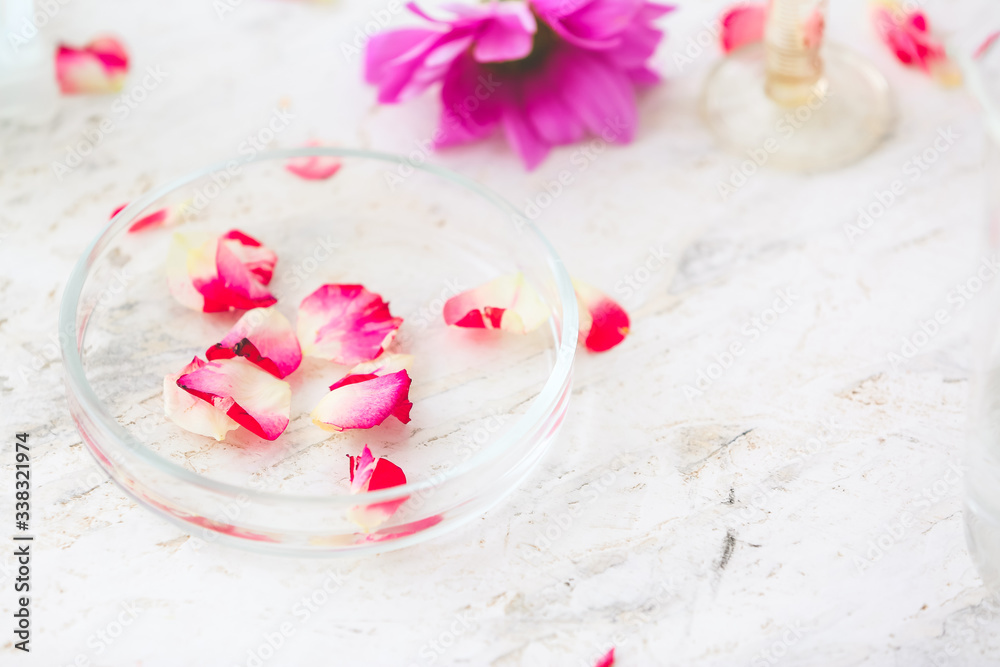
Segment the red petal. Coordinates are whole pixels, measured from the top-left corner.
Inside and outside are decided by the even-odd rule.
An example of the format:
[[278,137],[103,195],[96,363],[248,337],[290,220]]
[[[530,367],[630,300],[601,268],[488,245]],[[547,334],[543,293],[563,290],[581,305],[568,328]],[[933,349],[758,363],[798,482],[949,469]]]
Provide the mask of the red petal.
[[[360,457],[349,456],[352,485],[351,493],[363,493],[402,485],[406,483],[406,476],[399,467],[384,458],[375,459],[366,444]],[[407,497],[366,506],[357,506],[349,512],[349,518],[368,532],[391,516],[409,497]]]
[[387,305],[379,295],[369,291],[360,285],[327,284],[322,286],[304,299],[299,308],[298,332],[303,354],[323,358],[343,364],[354,364],[374,359],[380,355],[395,335],[403,320],[392,316]]
[[187,235],[175,234],[167,261],[168,282],[172,295],[185,306],[206,312],[225,312],[235,309],[248,310],[272,305],[277,302],[265,286],[270,280],[276,260],[274,253],[246,234],[233,230],[216,239],[198,234]]
[[613,646],[594,667],[610,667],[614,664],[615,658],[615,649]]

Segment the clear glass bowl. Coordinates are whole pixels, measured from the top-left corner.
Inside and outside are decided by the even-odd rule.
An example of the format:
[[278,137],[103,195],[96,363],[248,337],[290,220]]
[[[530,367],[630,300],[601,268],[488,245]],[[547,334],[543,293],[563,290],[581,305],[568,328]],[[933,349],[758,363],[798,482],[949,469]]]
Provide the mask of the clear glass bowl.
[[[81,257],[67,285],[59,318],[70,410],[88,447],[114,480],[136,500],[161,512],[197,537],[290,554],[358,554],[409,545],[441,533],[485,512],[525,477],[554,438],[567,408],[579,324],[573,286],[559,258],[538,230],[498,196],[460,176],[432,166],[415,166],[395,156],[326,147],[280,151],[216,165],[149,193],[120,212]],[[269,289],[278,299],[277,307],[294,323],[299,301],[322,283],[360,283],[383,296],[404,323],[390,350],[414,354],[411,423],[404,425],[391,418],[377,428],[332,434],[313,426],[308,413],[347,368],[309,357],[288,379],[292,386],[291,422],[282,436],[270,443],[239,428],[223,442],[186,432],[164,417],[162,377],[176,372],[222,338],[241,313],[199,313],[179,305],[168,292],[164,265],[172,234],[202,231],[222,233],[235,227],[276,251],[279,260]],[[440,312],[446,298],[499,276],[521,270],[552,312],[548,325],[526,336],[446,327]],[[365,494],[350,495],[348,454],[358,455],[365,444],[403,469],[408,484]],[[343,168],[329,180],[305,180],[285,170],[289,158],[339,157]],[[352,509],[401,500],[400,509],[373,532],[366,533],[349,519]],[[166,206],[186,208],[178,225],[129,234],[133,221]]]

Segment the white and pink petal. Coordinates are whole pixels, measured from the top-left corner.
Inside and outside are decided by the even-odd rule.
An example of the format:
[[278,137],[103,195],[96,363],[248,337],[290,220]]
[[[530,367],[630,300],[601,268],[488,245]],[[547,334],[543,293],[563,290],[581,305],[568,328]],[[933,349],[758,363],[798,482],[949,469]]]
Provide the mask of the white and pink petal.
[[352,365],[377,358],[394,338],[403,320],[392,316],[387,303],[377,294],[369,291],[361,285],[339,284],[326,284],[316,290],[302,301],[299,310],[297,329],[303,354],[321,358],[347,365]]
[[[406,476],[399,467],[384,458],[375,459],[366,444],[361,455],[357,457],[349,455],[351,487],[351,494],[371,492],[406,484]],[[383,523],[406,501],[407,496],[398,499],[370,505],[353,507],[348,513],[349,519],[358,525],[367,533]]]
[[237,428],[239,424],[214,406],[192,395],[177,385],[178,379],[185,374],[196,371],[207,363],[196,357],[180,373],[164,376],[164,395],[165,413],[167,418],[183,429],[201,435],[214,438],[219,441],[223,440],[228,432]]
[[255,364],[278,378],[285,378],[301,365],[302,355],[297,337],[289,320],[274,307],[249,310],[241,317],[221,342],[208,349],[206,353],[207,359],[212,360],[242,357]]
[[412,405],[408,397],[411,380],[406,370],[380,376],[371,374],[350,376],[332,385],[329,393],[320,400],[311,416],[314,424],[328,431],[342,431],[352,429],[368,429],[379,425],[392,415],[404,424],[409,422]]
[[275,377],[257,366],[241,358],[214,360],[178,378],[177,385],[194,396],[210,404],[256,435],[268,440],[276,440],[288,425],[290,409],[291,391],[288,383]]
[[537,292],[521,273],[501,277],[483,285],[461,293],[445,302],[443,313],[446,325],[464,328],[499,329],[508,332],[522,334],[533,331],[549,320],[549,311]]
[[57,48],[55,59],[56,78],[61,92],[65,94],[101,94],[118,92],[122,89],[129,66],[129,57],[124,47],[117,39],[110,37],[101,37],[80,48],[75,48],[61,43]]

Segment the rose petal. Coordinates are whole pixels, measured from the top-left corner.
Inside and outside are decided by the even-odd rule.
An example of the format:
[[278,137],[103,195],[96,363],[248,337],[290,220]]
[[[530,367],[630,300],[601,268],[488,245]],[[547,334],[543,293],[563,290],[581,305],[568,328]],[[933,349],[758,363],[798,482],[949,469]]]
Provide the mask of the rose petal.
[[[376,461],[367,444],[359,457],[349,456],[351,485],[351,493],[358,494],[402,485],[406,483],[406,476],[400,468],[386,459],[380,457]],[[371,505],[353,507],[348,513],[348,518],[359,526],[367,533],[390,517],[409,497],[404,497],[399,499]]]
[[405,537],[424,531],[440,523],[444,518],[440,515],[434,515],[424,519],[377,531],[365,536],[363,542],[378,542]]
[[549,320],[549,311],[534,288],[527,282],[521,272],[513,275],[503,276],[476,288],[460,293],[446,302],[443,311],[445,321],[448,325],[465,328],[501,329],[508,332],[521,334],[533,331]]
[[207,363],[196,357],[180,373],[164,376],[164,400],[166,417],[185,430],[198,434],[214,438],[219,441],[223,440],[229,431],[238,428],[239,424],[224,413],[180,388],[176,382],[181,376],[199,369]]
[[579,340],[592,352],[602,352],[608,350],[622,342],[629,332],[630,321],[627,314],[621,306],[601,291],[575,279],[573,282],[579,306],[580,320]]
[[[307,180],[324,180],[330,178],[339,171],[342,166],[342,161],[334,156],[313,155],[293,158],[286,163],[285,168],[289,172]],[[309,141],[305,146],[320,146],[319,141]]]
[[274,253],[246,234],[233,230],[216,239],[202,234],[174,235],[167,262],[168,287],[176,300],[187,307],[205,312],[225,312],[235,309],[245,310],[271,306],[277,301],[265,286],[271,279],[276,261]]
[[902,64],[920,69],[945,86],[955,86],[961,84],[961,75],[957,67],[948,57],[943,44],[934,38],[926,17],[921,11],[907,12],[896,0],[879,0],[873,4],[871,15],[876,30],[879,36]]
[[95,40],[81,48],[76,48],[60,43],[55,56],[56,77],[61,93],[68,94],[93,93],[98,94],[118,92],[122,89],[128,69],[128,56],[120,41],[110,37],[104,37]]
[[233,358],[209,362],[197,369],[181,376],[177,381],[177,385],[191,394],[209,403],[255,434],[268,440],[275,440],[288,427],[291,393],[289,384],[241,358]]
[[248,311],[236,323],[222,341],[207,350],[206,356],[209,360],[226,359],[238,356],[245,358],[278,378],[284,378],[297,369],[301,362],[302,356],[297,337],[288,319],[273,307]]
[[409,413],[412,405],[408,398],[411,381],[406,369],[382,376],[370,375],[355,375],[347,382],[342,380],[331,386],[331,391],[318,403],[311,416],[314,424],[328,431],[342,431],[350,429],[367,429],[379,425],[390,416],[394,416],[404,424],[410,421]]
[[413,355],[401,354],[392,354],[386,353],[374,360],[360,363],[354,367],[340,380],[329,387],[331,391],[338,387],[359,382],[383,375],[395,373],[401,370],[409,371],[411,365],[414,358]]
[[369,291],[360,285],[327,284],[322,286],[304,299],[300,305],[297,329],[303,354],[322,358],[342,364],[351,365],[375,359],[393,339],[403,320],[391,316],[388,306],[378,294]]
[[615,649],[613,646],[598,662],[594,667],[612,667],[615,661]]
[[766,23],[767,13],[767,5],[748,5],[733,7],[726,11],[721,18],[721,41],[723,52],[728,53],[745,45],[762,41],[764,37],[764,28]]
[[[164,207],[135,220],[129,227],[127,233],[134,233],[170,224],[175,220],[176,216],[172,207]],[[125,203],[116,208],[109,217],[113,218],[129,204]]]

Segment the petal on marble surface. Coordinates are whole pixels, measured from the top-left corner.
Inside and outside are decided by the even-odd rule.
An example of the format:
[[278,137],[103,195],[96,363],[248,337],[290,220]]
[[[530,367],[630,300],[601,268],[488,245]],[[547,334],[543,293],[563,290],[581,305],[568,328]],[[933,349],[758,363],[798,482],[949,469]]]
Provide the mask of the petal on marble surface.
[[578,301],[580,320],[579,341],[585,345],[587,349],[593,352],[602,352],[610,349],[622,342],[629,332],[630,321],[628,315],[620,305],[598,289],[575,279],[573,282]]
[[325,430],[334,431],[372,428],[381,424],[390,416],[394,416],[404,424],[409,422],[412,405],[408,398],[411,381],[406,369],[382,376],[371,374],[354,374],[331,385],[331,390],[318,404],[311,414],[313,423]]
[[[164,207],[137,219],[130,225],[127,231],[129,233],[134,233],[147,230],[152,229],[170,224],[176,217],[173,210],[169,207]],[[129,204],[125,203],[116,208],[109,217],[113,218]]]
[[122,89],[129,66],[129,58],[124,46],[114,37],[101,37],[80,48],[75,48],[62,43],[58,45],[55,58],[56,77],[60,90],[63,94],[102,94],[118,92]]
[[258,436],[268,440],[275,440],[288,427],[291,395],[290,385],[242,358],[233,358],[208,362],[201,367],[183,375],[177,381],[177,385],[194,396],[210,404]]
[[538,294],[521,273],[500,277],[483,285],[461,293],[446,302],[443,311],[445,321],[450,327],[498,329],[512,333],[523,334],[535,330],[549,319],[549,310]]
[[376,359],[391,342],[403,322],[402,318],[392,317],[387,303],[377,294],[369,291],[361,285],[328,284],[322,286],[304,299],[299,308],[297,330],[303,354],[321,358],[347,365],[352,365]]
[[196,357],[179,373],[164,376],[164,400],[166,417],[185,430],[222,441],[228,432],[237,428],[239,424],[214,406],[192,395],[178,386],[177,381],[181,376],[199,369],[207,363]]
[[238,356],[246,359],[279,378],[285,378],[299,367],[302,356],[297,336],[289,320],[274,307],[249,310],[240,318],[221,342],[206,350],[206,356],[209,360],[226,359]]

